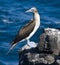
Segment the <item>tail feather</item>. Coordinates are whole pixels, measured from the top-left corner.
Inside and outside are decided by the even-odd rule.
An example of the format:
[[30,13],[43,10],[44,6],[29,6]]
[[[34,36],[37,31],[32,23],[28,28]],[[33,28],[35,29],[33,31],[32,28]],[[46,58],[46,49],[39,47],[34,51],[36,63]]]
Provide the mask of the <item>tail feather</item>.
[[[11,48],[9,50],[6,55],[7,55],[13,50],[11,49],[15,49],[14,48],[17,44],[17,43],[20,41],[16,42],[13,41],[11,44]],[[25,40],[26,39],[24,39],[19,42],[21,42]]]
[[18,43],[13,44],[12,46],[7,53],[7,56],[9,54],[16,45]]

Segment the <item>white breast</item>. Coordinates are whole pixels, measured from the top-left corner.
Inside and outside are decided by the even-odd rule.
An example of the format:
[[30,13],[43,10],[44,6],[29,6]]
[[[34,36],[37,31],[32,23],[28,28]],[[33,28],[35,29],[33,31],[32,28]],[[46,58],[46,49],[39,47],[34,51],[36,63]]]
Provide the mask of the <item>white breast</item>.
[[34,34],[36,32],[40,25],[40,18],[39,14],[36,13],[35,15],[35,19],[34,23],[35,21],[35,26],[33,31],[31,33],[26,39],[30,39]]

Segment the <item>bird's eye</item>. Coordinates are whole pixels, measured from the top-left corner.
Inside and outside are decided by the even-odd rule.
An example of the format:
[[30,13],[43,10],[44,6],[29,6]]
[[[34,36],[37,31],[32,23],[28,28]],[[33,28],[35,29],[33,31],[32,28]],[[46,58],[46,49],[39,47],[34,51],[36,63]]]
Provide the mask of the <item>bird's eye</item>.
[[34,9],[31,10],[34,12]]

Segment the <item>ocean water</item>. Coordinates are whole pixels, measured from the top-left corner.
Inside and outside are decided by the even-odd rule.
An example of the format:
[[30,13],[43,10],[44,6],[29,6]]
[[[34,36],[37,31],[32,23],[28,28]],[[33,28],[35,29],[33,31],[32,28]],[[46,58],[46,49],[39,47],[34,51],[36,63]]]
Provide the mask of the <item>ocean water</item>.
[[18,59],[19,59],[18,55],[18,51],[22,46],[26,44],[26,41],[23,42],[19,44],[15,47],[16,48],[12,50],[9,54],[10,55],[6,55],[7,51],[9,50],[11,41],[14,39],[20,28],[22,28],[25,24],[29,22],[29,21],[32,17],[32,14],[30,13],[26,13],[25,11],[30,8],[32,7],[36,7],[37,8],[41,18],[41,24],[39,29],[38,30],[31,39],[32,41],[37,42],[39,41],[39,36],[43,31],[44,28],[49,28],[47,27],[56,28],[60,29],[60,0],[0,0],[0,65],[18,65]]

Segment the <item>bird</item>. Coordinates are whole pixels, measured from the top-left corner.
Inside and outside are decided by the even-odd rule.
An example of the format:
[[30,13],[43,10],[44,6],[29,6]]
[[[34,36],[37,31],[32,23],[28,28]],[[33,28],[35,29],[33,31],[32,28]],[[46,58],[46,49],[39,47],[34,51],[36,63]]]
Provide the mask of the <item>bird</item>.
[[18,43],[19,42],[26,40],[27,40],[27,44],[29,44],[31,36],[32,37],[33,36],[40,26],[40,16],[36,7],[33,7],[29,9],[25,12],[31,12],[33,15],[33,19],[30,21],[25,25],[21,28],[16,36],[16,38],[12,41],[11,46],[11,47],[8,52],[7,55]]

